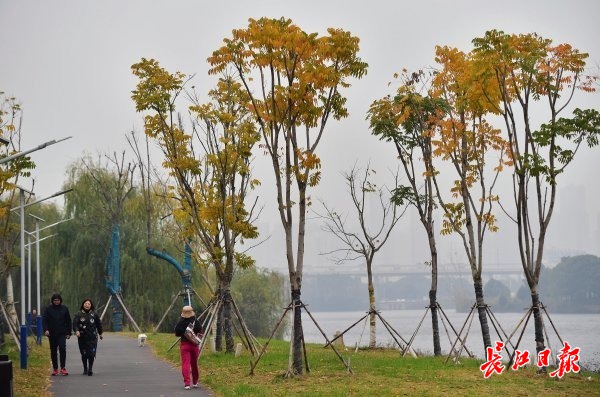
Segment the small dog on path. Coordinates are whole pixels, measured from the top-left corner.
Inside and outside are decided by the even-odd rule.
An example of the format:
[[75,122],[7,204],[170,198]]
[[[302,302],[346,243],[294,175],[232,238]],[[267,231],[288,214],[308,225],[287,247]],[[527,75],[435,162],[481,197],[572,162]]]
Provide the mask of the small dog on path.
[[144,347],[146,342],[147,338],[146,334],[142,333],[137,335],[139,336],[137,337],[138,341],[138,346],[140,347]]

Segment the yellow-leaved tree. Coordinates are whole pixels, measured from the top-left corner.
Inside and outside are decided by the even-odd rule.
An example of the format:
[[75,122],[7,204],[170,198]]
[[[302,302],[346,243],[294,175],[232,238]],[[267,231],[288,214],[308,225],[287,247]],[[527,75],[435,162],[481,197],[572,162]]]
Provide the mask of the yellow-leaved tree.
[[[192,132],[186,132],[176,109],[177,98],[184,90],[185,76],[179,72],[171,73],[161,67],[157,61],[144,59],[133,65],[132,69],[139,82],[132,96],[138,112],[149,112],[145,117],[145,134],[157,140],[164,155],[164,166],[176,182],[171,191],[178,203],[173,215],[181,227],[182,241],[191,241],[199,248],[195,251],[197,262],[214,267],[218,284],[216,293],[223,303],[221,316],[227,352],[234,352],[234,343],[231,317],[232,305],[230,287],[234,272],[234,266],[245,267],[251,266],[254,262],[250,256],[236,250],[236,244],[243,239],[252,239],[258,236],[257,228],[252,224],[254,206],[248,209],[245,202],[249,191],[259,183],[251,178],[252,147],[261,139],[249,112],[249,97],[236,79],[226,75],[219,79],[217,86],[208,93],[209,101],[203,104],[190,92],[189,112],[192,118]],[[218,347],[221,339],[218,332]]]
[[[303,373],[301,306],[301,291],[304,260],[306,215],[310,200],[308,189],[317,185],[320,179],[321,160],[316,151],[330,119],[340,119],[347,116],[346,99],[340,90],[349,87],[349,78],[362,78],[366,73],[368,65],[358,57],[359,39],[345,30],[329,28],[326,35],[320,36],[316,33],[306,33],[289,19],[262,18],[257,20],[251,18],[246,29],[234,29],[231,37],[224,40],[224,44],[209,57],[210,73],[218,73],[231,68],[237,73],[250,99],[250,108],[262,134],[262,146],[270,156],[276,182],[278,211],[285,236],[285,256],[289,273],[292,307],[294,313],[293,326],[291,371],[295,374]],[[296,219],[296,230],[292,230]]]
[[455,177],[450,192],[450,199],[441,194],[437,183],[441,178],[434,179],[444,216],[441,232],[445,234],[456,233],[461,239],[471,272],[475,295],[475,306],[477,310],[482,333],[484,349],[492,345],[487,315],[488,308],[484,300],[482,273],[484,261],[484,242],[487,233],[498,231],[497,218],[492,208],[499,198],[494,192],[499,174],[506,165],[510,165],[509,147],[500,130],[493,127],[485,118],[493,112],[494,101],[498,100],[497,90],[488,89],[487,93],[482,90],[491,86],[478,73],[477,66],[471,55],[451,47],[436,47],[436,61],[440,66],[432,81],[431,96],[445,100],[449,107],[448,117],[444,118],[439,124],[438,134],[434,137],[434,155],[449,163]]
[[[597,146],[600,135],[600,113],[595,109],[574,109],[571,114],[567,114],[571,100],[577,91],[594,92],[597,78],[584,75],[587,55],[568,44],[554,45],[552,41],[534,33],[524,34],[509,34],[492,29],[474,40],[473,60],[477,63],[480,80],[471,82],[470,86],[485,93],[499,92],[499,100],[488,101],[503,119],[510,148],[509,155],[514,167],[513,175],[514,207],[510,215],[517,227],[518,249],[523,269],[531,294],[532,304],[531,309],[534,315],[536,349],[538,353],[545,349],[544,329],[538,285],[541,273],[546,236],[556,201],[558,178],[572,161],[581,145]],[[487,85],[481,85],[480,81],[487,81]]]
[[[19,178],[29,176],[29,170],[34,169],[35,165],[28,156],[23,156],[4,163],[0,165],[0,282],[6,282],[6,298],[0,300],[6,302],[6,307],[0,308],[0,310],[5,310],[9,320],[8,328],[16,342],[18,331],[18,318],[15,306],[11,269],[18,264],[18,258],[15,254],[15,245],[18,241],[20,228],[18,217],[10,209],[19,205],[19,199],[17,185]],[[0,159],[20,152],[22,109],[16,98],[7,95],[0,91],[0,137],[7,142],[0,147]],[[0,326],[4,317],[0,314]],[[0,305],[4,305],[1,301]]]

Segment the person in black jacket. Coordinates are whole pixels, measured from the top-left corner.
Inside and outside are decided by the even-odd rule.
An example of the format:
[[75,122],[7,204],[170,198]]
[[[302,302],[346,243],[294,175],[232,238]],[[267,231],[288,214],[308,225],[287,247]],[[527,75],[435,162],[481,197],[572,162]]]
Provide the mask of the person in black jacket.
[[60,356],[60,374],[66,376],[68,372],[65,367],[66,365],[66,339],[69,339],[71,335],[71,328],[72,324],[70,314],[68,308],[62,304],[62,297],[58,294],[53,294],[51,298],[51,304],[44,309],[43,316],[43,327],[44,335],[49,338],[51,357],[53,369],[52,376],[59,375],[58,364],[57,349]]
[[[199,335],[202,333],[202,327],[200,322],[196,319],[194,311],[191,306],[183,306],[181,316],[175,327],[175,335],[180,337],[181,341],[180,346],[180,350],[182,369],[181,368],[185,389],[190,389],[190,385],[195,388],[198,388],[199,372],[198,367],[199,349],[199,345],[190,340],[185,336],[187,327],[192,324],[193,333]],[[191,380],[190,377],[190,371],[191,373]]]
[[100,318],[94,310],[94,306],[91,299],[85,299],[82,303],[79,312],[74,316],[73,323],[73,330],[78,339],[78,344],[83,365],[83,375],[93,376],[93,372],[92,368],[94,363],[97,348],[98,338],[103,339],[103,331]]

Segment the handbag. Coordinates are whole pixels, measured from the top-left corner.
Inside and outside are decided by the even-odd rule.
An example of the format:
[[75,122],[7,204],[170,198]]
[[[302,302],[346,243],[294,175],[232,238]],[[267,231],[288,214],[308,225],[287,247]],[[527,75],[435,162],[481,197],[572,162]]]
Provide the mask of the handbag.
[[196,345],[200,345],[202,341],[201,337],[194,332],[195,319],[194,322],[188,325],[184,333],[185,338]]

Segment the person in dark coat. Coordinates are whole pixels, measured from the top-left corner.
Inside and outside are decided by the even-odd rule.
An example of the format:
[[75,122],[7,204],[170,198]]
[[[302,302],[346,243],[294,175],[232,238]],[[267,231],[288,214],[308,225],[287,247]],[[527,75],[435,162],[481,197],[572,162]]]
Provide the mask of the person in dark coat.
[[68,308],[62,304],[62,296],[56,293],[51,296],[51,304],[44,309],[42,323],[44,334],[49,338],[50,350],[53,369],[52,376],[59,375],[58,364],[57,349],[60,357],[60,374],[65,376],[69,374],[66,368],[66,339],[70,339],[72,323]]
[[187,339],[185,335],[188,325],[193,324],[193,334],[202,335],[202,329],[201,322],[196,319],[194,309],[190,306],[183,306],[181,316],[175,327],[175,335],[181,338],[180,347],[180,352],[182,368],[181,368],[185,389],[190,389],[190,385],[195,388],[198,388],[199,372],[198,367],[199,349],[199,345]]
[[100,318],[94,310],[94,306],[91,299],[85,299],[82,303],[79,312],[74,316],[73,323],[73,330],[78,339],[78,344],[81,355],[81,359],[83,364],[83,375],[93,376],[93,366],[96,354],[98,338],[103,339],[103,331]]

